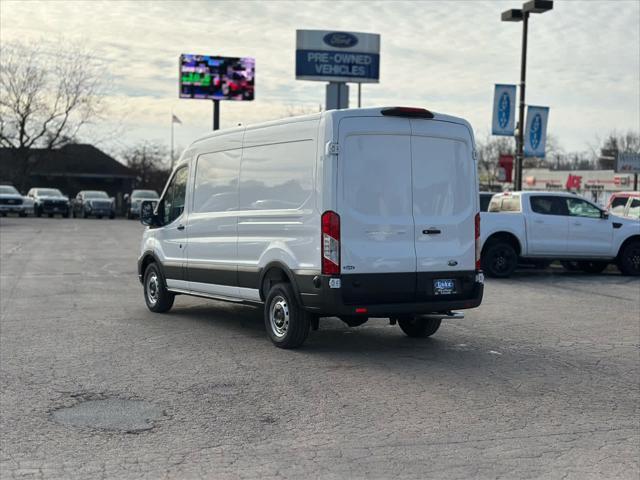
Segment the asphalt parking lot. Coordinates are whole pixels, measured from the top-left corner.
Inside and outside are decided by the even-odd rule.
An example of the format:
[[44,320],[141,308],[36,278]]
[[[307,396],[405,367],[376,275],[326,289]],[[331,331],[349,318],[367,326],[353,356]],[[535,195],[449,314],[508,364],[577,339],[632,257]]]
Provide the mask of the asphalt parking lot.
[[[0,331],[1,438],[0,477],[5,478],[461,478],[561,478],[566,479],[639,478],[640,467],[640,280],[621,276],[614,270],[598,276],[565,272],[560,269],[522,271],[510,280],[488,280],[482,307],[466,313],[466,319],[447,322],[431,340],[410,339],[381,319],[350,329],[337,319],[321,320],[321,330],[312,332],[303,350],[287,351],[274,348],[265,336],[260,309],[179,296],[172,311],[161,316],[147,311],[136,275],[136,261],[142,225],[126,220],[6,218],[0,219]],[[84,407],[106,405],[101,417]],[[109,423],[132,404],[121,424]],[[85,408],[73,417],[67,407]]]

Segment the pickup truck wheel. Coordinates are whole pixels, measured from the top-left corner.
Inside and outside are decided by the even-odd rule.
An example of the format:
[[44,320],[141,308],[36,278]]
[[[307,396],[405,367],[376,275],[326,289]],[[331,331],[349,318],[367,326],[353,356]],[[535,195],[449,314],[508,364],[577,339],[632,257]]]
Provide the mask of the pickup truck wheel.
[[625,245],[620,254],[618,265],[621,272],[625,275],[637,276],[640,275],[640,240],[633,240]]
[[157,265],[151,262],[145,270],[144,281],[144,295],[146,304],[150,311],[157,313],[164,313],[171,309],[176,295],[167,290],[165,280]]
[[413,317],[403,317],[397,319],[398,324],[403,332],[408,336],[414,338],[426,338],[436,333],[441,324],[441,319],[432,319],[417,316]]
[[608,262],[600,261],[578,261],[578,266],[583,272],[588,273],[596,274],[600,273],[605,270],[608,265]]
[[287,283],[277,283],[269,290],[265,304],[264,316],[265,326],[269,337],[273,344],[278,347],[287,349],[296,348],[302,345],[308,336],[311,324],[311,315],[299,306],[291,286]]
[[496,242],[488,246],[482,254],[482,266],[484,273],[490,277],[503,278],[509,277],[513,273],[517,266],[518,257],[514,249],[510,244],[502,242]]
[[42,210],[40,206],[36,205],[35,208],[35,213],[37,217],[41,217],[42,215]]

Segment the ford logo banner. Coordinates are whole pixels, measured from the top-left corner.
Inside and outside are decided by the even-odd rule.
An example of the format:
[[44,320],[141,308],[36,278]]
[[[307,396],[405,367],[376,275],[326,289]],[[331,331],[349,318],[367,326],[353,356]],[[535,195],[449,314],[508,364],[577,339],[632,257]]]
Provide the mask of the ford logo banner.
[[355,35],[345,32],[331,32],[323,37],[323,40],[327,45],[338,48],[349,48],[354,46],[358,43],[358,39]]
[[505,129],[507,126],[511,116],[510,99],[509,94],[504,91],[499,101],[498,120],[499,125],[501,129]]
[[544,158],[545,154],[546,135],[549,109],[548,107],[534,106],[529,105],[527,109],[527,116],[525,124],[524,141],[524,156]]
[[515,105],[516,85],[495,84],[492,126],[492,135],[512,136],[514,134],[515,118]]

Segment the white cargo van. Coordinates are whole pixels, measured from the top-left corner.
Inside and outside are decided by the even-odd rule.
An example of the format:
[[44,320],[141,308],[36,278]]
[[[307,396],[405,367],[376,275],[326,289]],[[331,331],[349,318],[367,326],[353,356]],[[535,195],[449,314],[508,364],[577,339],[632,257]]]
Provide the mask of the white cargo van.
[[410,336],[424,337],[435,333],[444,317],[454,315],[451,310],[478,307],[483,295],[483,277],[479,270],[479,206],[473,133],[467,121],[417,108],[390,107],[330,111],[213,133],[193,143],[182,155],[155,209],[145,201],[140,220],[149,227],[144,232],[138,270],[148,308],[155,312],[169,311],[177,293],[232,301],[263,303],[266,330],[274,344],[285,349],[301,345],[320,317],[337,316],[353,327],[372,317],[388,317]]

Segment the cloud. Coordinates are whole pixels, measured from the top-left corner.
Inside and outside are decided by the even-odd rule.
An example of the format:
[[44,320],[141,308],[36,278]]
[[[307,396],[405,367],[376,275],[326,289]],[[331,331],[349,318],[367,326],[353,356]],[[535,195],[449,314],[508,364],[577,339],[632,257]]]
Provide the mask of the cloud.
[[[180,53],[202,53],[256,57],[257,83],[256,102],[222,102],[222,127],[282,117],[298,105],[307,110],[324,103],[324,83],[296,81],[294,75],[295,30],[304,28],[364,31],[381,33],[381,84],[362,86],[364,106],[390,104],[418,105],[467,118],[479,133],[489,128],[494,83],[519,83],[521,24],[500,22],[500,11],[519,5],[519,1],[486,1],[290,2],[286,1],[252,2],[31,2],[2,1],[0,19],[0,43],[15,39],[46,41],[63,36],[87,45],[104,64],[111,85],[109,125],[123,121],[126,133],[118,140],[122,145],[150,138],[169,143],[169,120],[172,109],[185,123],[175,129],[180,143],[186,144],[211,128],[211,102],[177,99],[177,64]],[[598,135],[603,136],[610,130],[640,129],[640,3],[634,0],[618,2],[555,2],[553,11],[532,17],[530,23],[527,80],[527,103],[551,106],[549,129],[568,150],[581,150]],[[352,84],[351,97],[354,106],[356,87]]]

